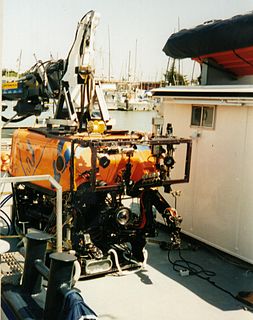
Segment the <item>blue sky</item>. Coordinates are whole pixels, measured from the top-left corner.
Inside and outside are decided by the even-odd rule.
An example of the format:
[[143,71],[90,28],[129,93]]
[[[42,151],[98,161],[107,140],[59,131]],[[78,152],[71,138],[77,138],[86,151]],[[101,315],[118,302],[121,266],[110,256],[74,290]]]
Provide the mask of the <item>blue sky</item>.
[[[135,72],[136,79],[147,80],[160,80],[166,68],[167,58],[162,49],[170,35],[178,29],[178,24],[182,28],[191,28],[208,20],[228,18],[238,14],[242,14],[253,10],[253,0],[9,0],[5,0],[3,8],[3,57],[2,64],[3,68],[17,69],[18,64],[17,60],[22,49],[21,71],[26,70],[35,63],[34,53],[39,60],[49,60],[50,54],[55,58],[65,58],[73,41],[77,24],[83,15],[90,10],[95,10],[101,14],[100,24],[97,29],[96,38],[96,71],[98,75],[108,76],[108,34],[110,34],[111,52],[111,74],[115,79],[126,75],[128,68],[129,56],[130,54],[130,71],[133,78]],[[184,74],[191,74],[191,63],[183,61],[183,70]]]

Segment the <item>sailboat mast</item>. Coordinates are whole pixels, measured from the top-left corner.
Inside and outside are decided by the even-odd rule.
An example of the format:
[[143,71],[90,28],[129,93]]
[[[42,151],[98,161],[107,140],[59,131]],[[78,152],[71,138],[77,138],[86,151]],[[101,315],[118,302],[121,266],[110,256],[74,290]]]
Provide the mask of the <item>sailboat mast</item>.
[[136,38],[135,49],[135,55],[134,70],[134,81],[136,81],[136,75],[137,61],[137,40]]
[[108,27],[108,79],[110,83],[111,77],[111,52],[110,39],[110,35],[109,24]]
[[130,81],[130,76],[131,76],[130,72],[131,64],[130,66],[131,62],[131,51],[129,51],[128,64],[128,81]]
[[20,54],[18,60],[18,64],[17,77],[19,77],[20,70],[21,66],[22,52],[22,50],[21,48]]
[[[177,80],[177,84],[180,84],[180,80],[181,68],[181,59],[178,59],[178,69]],[[178,17],[178,33],[180,30],[180,17]]]

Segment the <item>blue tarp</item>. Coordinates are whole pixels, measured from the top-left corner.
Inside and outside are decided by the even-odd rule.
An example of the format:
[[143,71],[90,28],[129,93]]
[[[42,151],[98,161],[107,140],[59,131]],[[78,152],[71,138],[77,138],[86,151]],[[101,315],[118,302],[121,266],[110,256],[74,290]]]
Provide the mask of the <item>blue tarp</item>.
[[80,320],[85,319],[96,320],[97,316],[95,312],[85,303],[81,295],[74,289],[68,291],[65,295],[64,305],[60,317],[59,315],[59,319],[70,320]]
[[208,22],[191,29],[184,29],[171,35],[164,46],[163,51],[169,56],[178,59],[199,57],[200,56],[212,53],[220,52],[253,46],[253,12],[247,13],[249,14],[235,16],[229,19],[221,20],[216,20]]

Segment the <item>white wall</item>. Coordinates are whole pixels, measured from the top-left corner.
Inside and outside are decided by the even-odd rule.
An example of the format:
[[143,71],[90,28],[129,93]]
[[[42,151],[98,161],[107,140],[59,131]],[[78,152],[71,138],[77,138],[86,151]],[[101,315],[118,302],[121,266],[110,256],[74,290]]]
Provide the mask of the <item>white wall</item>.
[[173,124],[175,136],[192,137],[198,131],[201,137],[193,138],[193,142],[190,183],[172,186],[174,190],[183,190],[182,194],[178,201],[178,209],[183,218],[183,231],[205,242],[241,258],[246,261],[253,263],[253,136],[253,107],[223,106],[217,106],[216,113],[215,129],[202,129],[190,127],[191,113],[191,105],[181,105],[175,104],[170,100],[164,100],[160,110],[164,115],[165,121]]

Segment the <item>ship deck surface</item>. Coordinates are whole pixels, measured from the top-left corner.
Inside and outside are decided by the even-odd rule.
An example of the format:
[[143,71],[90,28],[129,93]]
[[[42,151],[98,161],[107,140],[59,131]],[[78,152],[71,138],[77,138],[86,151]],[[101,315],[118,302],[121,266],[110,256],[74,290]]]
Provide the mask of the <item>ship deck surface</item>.
[[[81,280],[76,283],[75,287],[80,290],[85,301],[97,314],[99,320],[135,320],[139,319],[176,320],[186,319],[191,320],[244,320],[253,319],[253,309],[235,299],[229,294],[221,290],[206,280],[202,279],[195,275],[182,276],[173,269],[173,265],[168,260],[168,251],[161,249],[157,240],[166,241],[167,236],[162,229],[155,241],[150,240],[147,245],[148,257],[146,268],[137,272],[121,276],[113,274],[91,279]],[[253,291],[253,267],[213,249],[187,238],[183,241],[181,253],[184,259],[198,264],[206,270],[214,271],[216,275],[209,278],[218,286],[226,290],[235,296],[241,291]],[[170,257],[173,261],[179,258],[177,250],[171,252]],[[16,251],[15,244],[11,243],[11,251]]]
[[[112,275],[90,280],[79,281],[76,286],[82,293],[84,299],[95,311],[101,320],[130,320],[144,319],[171,320],[175,319],[200,320],[236,320],[253,319],[253,314],[250,308],[208,282],[194,275],[188,276],[182,276],[174,270],[172,265],[168,260],[168,252],[161,249],[157,243],[151,242],[146,246],[149,253],[147,265],[145,270],[123,276]],[[224,254],[202,245],[189,245],[188,241],[183,243],[181,253],[185,259],[199,264],[205,269],[215,272],[216,276],[211,278],[216,284],[236,296],[239,291],[253,291],[253,267],[235,260],[230,257],[225,257]],[[166,241],[167,235],[160,230],[158,239]],[[178,259],[178,251],[173,251],[170,256],[172,260]]]

